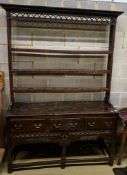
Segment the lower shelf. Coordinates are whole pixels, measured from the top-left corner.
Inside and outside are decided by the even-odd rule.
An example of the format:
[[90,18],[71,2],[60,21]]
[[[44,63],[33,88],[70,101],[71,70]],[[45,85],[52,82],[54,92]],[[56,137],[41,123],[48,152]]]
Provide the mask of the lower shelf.
[[52,167],[59,166],[63,168],[63,164],[64,162],[64,167],[67,166],[90,164],[109,164],[110,160],[109,156],[103,145],[98,141],[77,141],[79,142],[74,142],[70,144],[70,145],[66,147],[66,155],[63,159],[62,154],[62,146],[59,145],[55,143],[45,143],[37,144],[21,145],[16,148],[14,154],[15,154],[15,158],[13,162],[12,168],[13,170],[17,170],[33,168],[39,168]]

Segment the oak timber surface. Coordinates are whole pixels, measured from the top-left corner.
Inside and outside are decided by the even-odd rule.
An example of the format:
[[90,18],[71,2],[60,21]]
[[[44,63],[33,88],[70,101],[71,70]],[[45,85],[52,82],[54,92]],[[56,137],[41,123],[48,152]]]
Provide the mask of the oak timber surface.
[[43,115],[59,115],[78,114],[112,114],[117,113],[119,112],[110,105],[102,101],[66,101],[60,102],[60,101],[58,102],[53,102],[35,103],[14,103],[14,105],[9,108],[7,112],[7,117],[16,116],[26,116]]
[[0,164],[2,161],[5,153],[5,149],[4,148],[0,148]]

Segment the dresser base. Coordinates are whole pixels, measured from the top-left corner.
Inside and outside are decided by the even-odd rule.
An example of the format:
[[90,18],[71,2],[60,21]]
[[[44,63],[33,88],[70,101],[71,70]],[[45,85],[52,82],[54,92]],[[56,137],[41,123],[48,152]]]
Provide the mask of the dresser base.
[[[104,102],[97,102],[60,102],[34,103],[30,104],[22,103],[17,103],[10,107],[6,115],[7,119],[8,131],[8,171],[10,174],[13,170],[28,169],[33,168],[52,167],[59,166],[64,169],[67,166],[86,164],[106,164],[113,165],[114,157],[114,153],[116,136],[117,122],[118,112],[111,105]],[[46,143],[53,143],[58,144],[61,148],[58,160],[46,161],[37,162],[21,163],[13,163],[14,151],[15,147],[23,144],[31,142],[29,141],[36,142],[40,141]],[[97,156],[89,158],[86,156],[85,158],[81,159],[74,158],[70,159],[68,155],[72,149],[68,150],[69,146],[78,141],[84,141],[87,137],[88,141],[95,138],[101,140],[105,140],[110,146],[106,151],[108,152],[108,156],[100,157]],[[91,148],[94,147],[91,143]]]
[[[86,141],[80,141],[74,142],[69,145],[66,146],[66,157],[63,161],[61,158],[62,146],[55,143],[43,143],[27,144],[19,145],[15,150],[13,156],[14,154],[14,159],[11,165],[11,169],[8,171],[10,172],[14,170],[18,170],[33,169],[39,168],[58,167],[65,168],[66,166],[83,165],[91,165],[106,164],[110,164],[110,157],[108,154],[106,145],[104,144],[102,139],[98,139],[95,141],[86,139]],[[39,160],[36,163],[35,160]]]

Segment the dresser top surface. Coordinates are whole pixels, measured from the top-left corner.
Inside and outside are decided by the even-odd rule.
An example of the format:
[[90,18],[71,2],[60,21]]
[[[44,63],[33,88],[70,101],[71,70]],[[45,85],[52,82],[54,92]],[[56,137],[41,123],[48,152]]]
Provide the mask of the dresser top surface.
[[6,115],[7,117],[16,116],[29,116],[52,115],[64,115],[89,114],[114,114],[118,113],[118,111],[110,105],[104,102],[100,101],[66,101],[62,102],[52,102],[34,103],[16,103],[12,106],[10,106],[8,110]]

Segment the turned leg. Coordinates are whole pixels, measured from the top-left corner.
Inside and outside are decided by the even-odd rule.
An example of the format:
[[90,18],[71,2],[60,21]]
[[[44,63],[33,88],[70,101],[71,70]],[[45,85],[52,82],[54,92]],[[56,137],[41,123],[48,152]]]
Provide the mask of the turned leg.
[[105,148],[107,152],[109,155],[109,166],[113,166],[114,161],[115,157],[115,139],[116,141],[115,137],[114,135],[114,138],[111,138],[113,139],[108,142],[108,147],[105,146]]
[[61,164],[61,168],[64,169],[65,168],[65,164],[66,154],[66,147],[65,143],[62,147],[62,151]]
[[15,145],[13,144],[9,144],[8,149],[8,160],[7,158],[8,162],[8,173],[12,173],[12,166],[13,156],[13,152]]
[[118,160],[117,164],[120,165],[121,163],[122,158],[125,144],[127,135],[127,126],[125,126],[122,136],[121,143],[120,142],[120,147],[118,156]]
[[110,160],[109,165],[112,166],[113,166],[115,154],[115,142],[113,142],[111,143],[110,152],[111,150],[110,155]]

